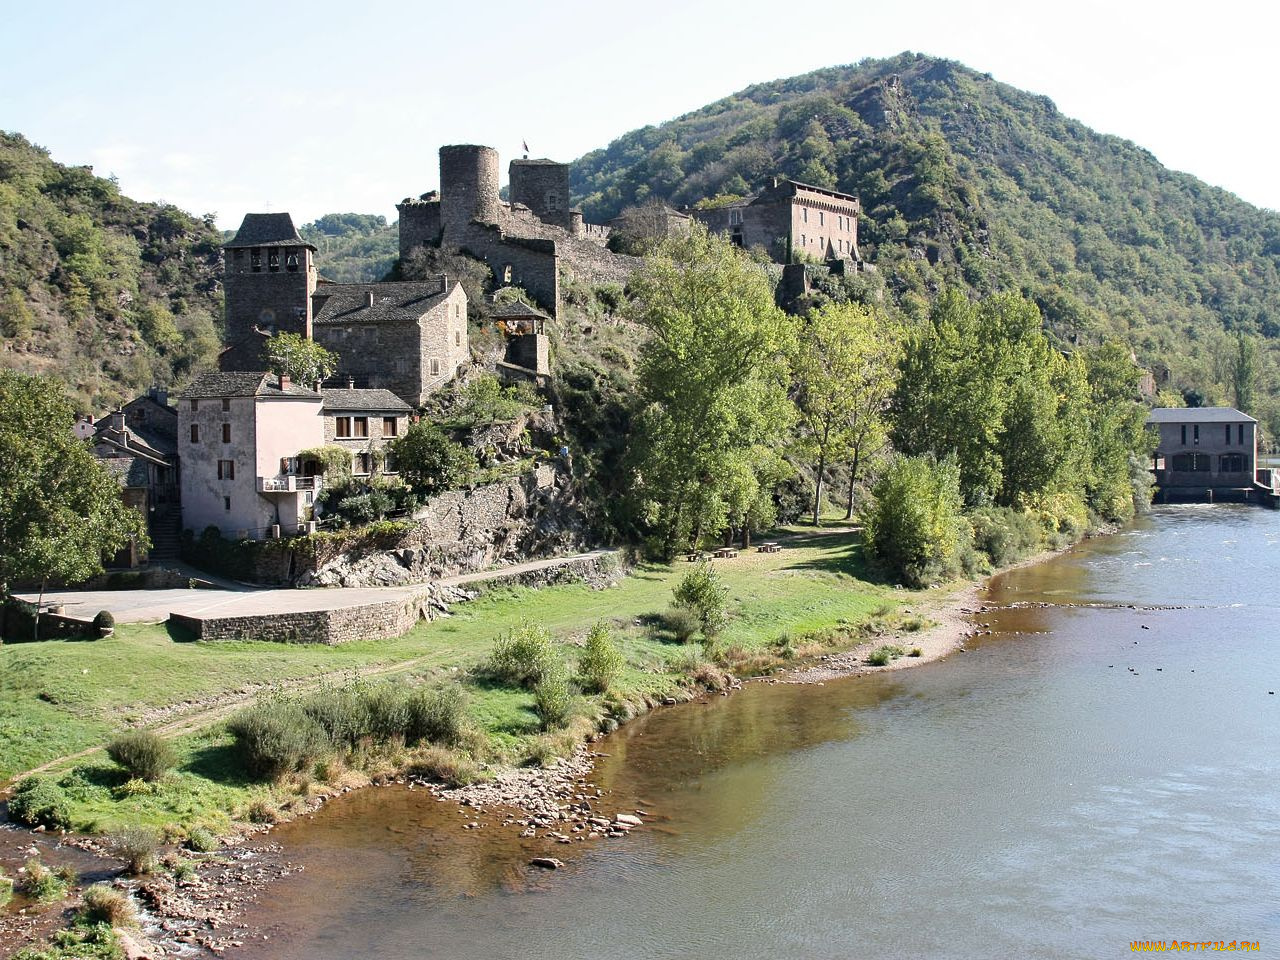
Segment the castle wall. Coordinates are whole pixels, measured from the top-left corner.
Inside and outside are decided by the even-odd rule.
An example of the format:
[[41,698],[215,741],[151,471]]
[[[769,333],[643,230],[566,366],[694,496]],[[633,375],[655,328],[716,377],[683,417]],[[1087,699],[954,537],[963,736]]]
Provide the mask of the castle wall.
[[522,287],[543,308],[554,316],[559,305],[559,273],[557,241],[539,238],[520,238],[506,237],[499,227],[471,224],[464,239],[457,244],[462,250],[486,262],[492,270],[497,283],[501,285],[511,284]]
[[497,151],[489,147],[473,145],[448,145],[440,148],[441,220],[447,241],[451,242],[473,220],[489,223],[498,223],[502,214],[502,204],[499,197],[499,159]]
[[439,246],[442,228],[441,205],[439,200],[431,201],[407,200],[397,205],[399,216],[399,256],[403,261],[414,248],[422,246]]
[[572,218],[570,208],[569,165],[542,160],[512,160],[509,166],[510,198],[513,204],[520,203],[528,206],[535,216],[546,224],[554,225],[568,231],[572,230]]
[[[316,270],[311,252],[307,247],[261,248],[255,261],[255,250],[240,248],[224,251],[225,339],[230,348],[220,358],[221,370],[260,370],[266,366],[262,350],[266,338],[255,333],[255,327],[274,332],[290,332],[310,337],[311,319],[311,296],[316,284]],[[297,269],[289,270],[287,266],[290,257],[296,257]]]

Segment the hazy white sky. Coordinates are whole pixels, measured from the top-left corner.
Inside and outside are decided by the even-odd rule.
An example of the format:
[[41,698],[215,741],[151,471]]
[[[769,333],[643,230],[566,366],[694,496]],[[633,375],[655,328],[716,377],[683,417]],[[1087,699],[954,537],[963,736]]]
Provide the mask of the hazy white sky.
[[638,126],[657,124],[754,83],[909,50],[956,59],[999,80],[1051,97],[1065,113],[1100,131],[1135,140],[1172,168],[1188,171],[1255,204],[1280,210],[1276,155],[1277,31],[1280,5],[1224,0],[1214,3],[1079,0],[1052,4],[1037,0],[888,0],[789,4],[768,0],[656,0],[625,4],[596,0],[392,3],[387,0],[260,2],[0,2],[0,127],[21,132],[65,164],[89,163],[136,199],[169,201],[197,214],[215,211],[223,228],[236,227],[245,211],[289,210],[300,224],[328,211],[377,212],[394,219],[394,202],[437,186],[436,152],[440,144],[474,142],[497,146],[505,163],[528,140],[534,155],[570,160]]

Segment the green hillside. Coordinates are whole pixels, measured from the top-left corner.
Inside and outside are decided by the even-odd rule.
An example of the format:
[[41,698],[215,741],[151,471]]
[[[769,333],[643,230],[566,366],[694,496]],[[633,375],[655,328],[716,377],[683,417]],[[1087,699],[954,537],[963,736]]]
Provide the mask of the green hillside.
[[1123,139],[1099,134],[1060,113],[1048,98],[1023,92],[956,63],[907,53],[891,59],[865,62],[758,85],[665,124],[633,131],[574,163],[572,187],[589,220],[609,219],[626,206],[656,197],[682,206],[723,195],[746,195],[777,174],[860,195],[865,215],[860,227],[864,255],[879,266],[897,303],[916,316],[943,282],[959,281],[978,293],[1020,289],[1039,303],[1051,331],[1066,344],[1122,335],[1168,388],[1199,391],[1207,402],[1232,399],[1225,383],[1235,330],[1263,335],[1262,378],[1268,397],[1257,404],[1280,433],[1273,396],[1276,337],[1280,335],[1280,217],[1182,173],[1168,170],[1149,152]]
[[46,152],[17,134],[0,133],[0,367],[57,375],[68,383],[81,409],[98,412],[124,397],[134,395],[151,385],[184,382],[196,368],[216,363],[222,310],[220,236],[211,222],[197,219],[170,205],[134,201],[122,195],[114,181],[95,176],[90,167],[71,167],[53,162]]

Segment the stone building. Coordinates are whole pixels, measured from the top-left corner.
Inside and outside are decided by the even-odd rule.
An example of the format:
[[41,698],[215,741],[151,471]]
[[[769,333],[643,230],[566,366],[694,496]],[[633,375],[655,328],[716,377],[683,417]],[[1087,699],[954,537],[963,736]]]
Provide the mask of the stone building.
[[258,539],[296,531],[309,517],[320,479],[302,475],[298,452],[324,444],[322,397],[316,391],[291,383],[289,378],[256,371],[205,374],[196,378],[183,392],[177,405],[177,432],[181,463],[181,490],[183,526],[198,536],[208,527],[216,527],[225,537]]
[[1164,499],[1191,499],[1231,497],[1246,498],[1253,493],[1256,481],[1257,420],[1233,408],[1214,407],[1210,408],[1157,408],[1150,412],[1146,423],[1159,431],[1159,443],[1154,455],[1153,467],[1157,484]]
[[691,211],[693,217],[712,231],[727,234],[735,244],[747,248],[762,246],[777,263],[788,263],[807,257],[819,260],[861,263],[857,240],[857,221],[860,214],[860,201],[854,196],[793,181],[775,179],[772,185],[754,196],[722,207]]
[[312,335],[316,342],[339,355],[337,381],[353,380],[358,386],[390,390],[412,407],[421,407],[429,395],[454,378],[459,368],[470,360],[467,320],[467,296],[460,283],[442,276],[423,281],[344,284],[321,282],[312,293]]
[[395,463],[387,447],[408,429],[411,407],[387,389],[359,389],[350,384],[345,388],[324,388],[321,392],[323,399],[324,443],[342,447],[350,452],[353,477],[365,477],[397,473]]
[[179,465],[177,453],[177,410],[169,405],[167,391],[154,388],[97,422],[90,438],[92,450],[105,464],[120,484],[123,502],[143,517],[152,546],[148,552],[132,545],[115,558],[115,566],[134,566],[147,561],[168,561],[178,559],[178,536],[180,528]]
[[267,338],[278,332],[291,332],[309,338],[311,334],[311,294],[318,280],[314,257],[316,248],[300,237],[288,213],[247,213],[234,238],[224,245],[225,349],[220,357],[220,368],[227,371],[255,370],[264,367],[263,347]]
[[491,315],[505,339],[504,359],[498,363],[498,373],[506,380],[529,380],[540,385],[550,377],[549,340],[545,332],[545,324],[549,318],[542,312],[519,300],[496,307]]
[[440,190],[398,203],[401,259],[405,260],[416,247],[435,246],[459,250],[486,262],[492,270],[497,286],[516,285],[526,290],[542,308],[554,315],[559,311],[561,272],[590,283],[623,282],[639,262],[634,258],[612,253],[606,247],[608,228],[585,223],[580,212],[569,207],[569,165],[542,159],[513,160],[509,167],[510,203],[500,199],[499,155],[493,148],[479,145],[448,145],[440,148]]

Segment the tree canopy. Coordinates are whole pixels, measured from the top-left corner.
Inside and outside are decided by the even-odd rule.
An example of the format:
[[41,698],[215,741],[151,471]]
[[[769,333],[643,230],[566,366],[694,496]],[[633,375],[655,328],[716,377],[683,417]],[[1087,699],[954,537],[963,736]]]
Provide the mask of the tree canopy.
[[265,347],[271,370],[277,374],[290,376],[296,383],[311,387],[331,377],[337,369],[339,354],[327,349],[315,341],[295,333],[281,332],[270,338]]

